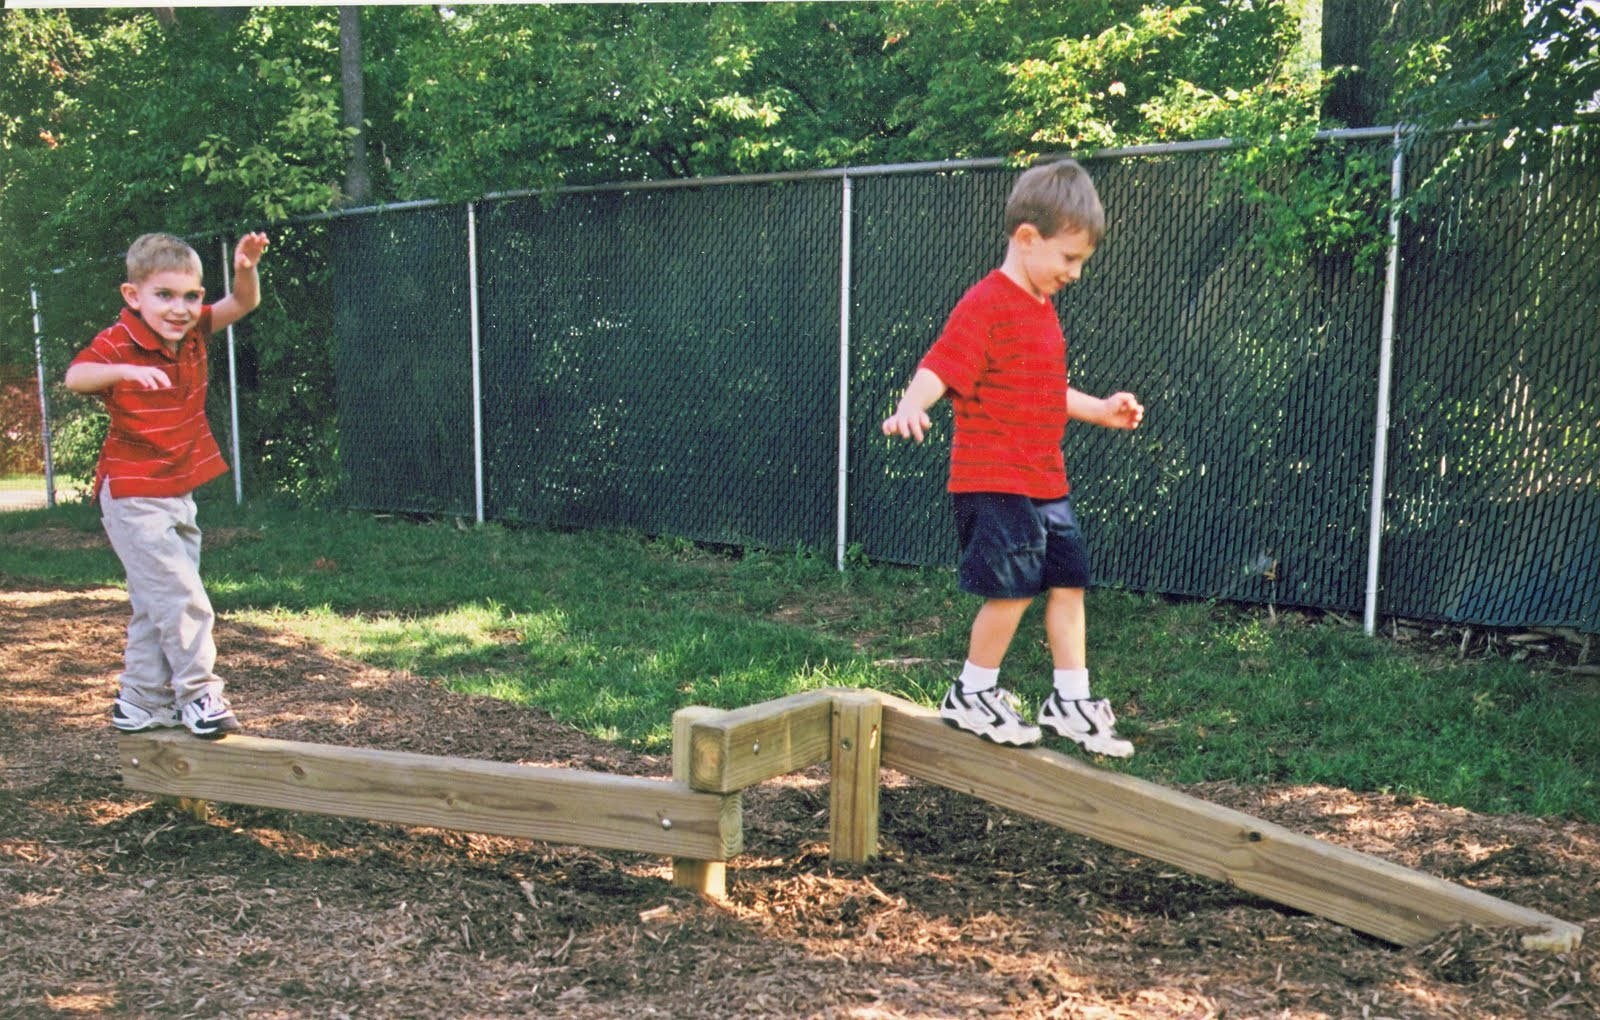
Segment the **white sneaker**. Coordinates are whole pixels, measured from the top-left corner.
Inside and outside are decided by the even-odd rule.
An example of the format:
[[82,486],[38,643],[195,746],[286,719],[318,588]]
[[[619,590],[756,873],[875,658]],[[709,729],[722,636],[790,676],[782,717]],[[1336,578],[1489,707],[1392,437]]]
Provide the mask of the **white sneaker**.
[[131,733],[164,727],[176,727],[182,725],[178,710],[175,706],[166,706],[160,709],[148,710],[119,696],[114,701],[112,712],[112,724],[119,731]]
[[1043,739],[1041,730],[1022,719],[1018,700],[1011,692],[999,687],[976,693],[964,692],[958,682],[951,686],[941,705],[939,714],[947,723],[976,734],[995,743],[1017,746],[1031,746]]
[[1057,692],[1053,692],[1040,707],[1038,718],[1039,725],[1081,745],[1091,752],[1120,758],[1131,756],[1135,750],[1131,742],[1118,738],[1114,731],[1115,718],[1108,701],[1104,699],[1066,700]]
[[181,710],[182,721],[192,734],[205,739],[217,739],[242,728],[226,699],[208,692],[197,699],[183,706]]

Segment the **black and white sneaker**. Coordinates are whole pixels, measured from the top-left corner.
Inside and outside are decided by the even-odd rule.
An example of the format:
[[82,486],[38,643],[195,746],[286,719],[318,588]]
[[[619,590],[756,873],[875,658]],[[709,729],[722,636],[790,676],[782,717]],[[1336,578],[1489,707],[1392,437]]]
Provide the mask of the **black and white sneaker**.
[[940,707],[939,714],[947,723],[996,743],[1014,746],[1032,746],[1042,739],[1042,730],[1021,718],[1019,702],[1011,692],[999,687],[976,693],[964,692],[959,682],[951,685]]
[[1132,743],[1117,736],[1114,730],[1115,719],[1108,701],[1104,699],[1066,700],[1057,692],[1053,692],[1040,707],[1038,714],[1039,725],[1079,744],[1091,752],[1120,758],[1131,756],[1135,750]]
[[160,709],[148,710],[119,696],[114,702],[112,712],[112,725],[121,732],[134,733],[165,727],[175,727],[183,725],[176,706],[168,706]]
[[181,712],[183,725],[193,734],[204,739],[216,739],[238,731],[241,727],[227,700],[210,692],[183,706]]

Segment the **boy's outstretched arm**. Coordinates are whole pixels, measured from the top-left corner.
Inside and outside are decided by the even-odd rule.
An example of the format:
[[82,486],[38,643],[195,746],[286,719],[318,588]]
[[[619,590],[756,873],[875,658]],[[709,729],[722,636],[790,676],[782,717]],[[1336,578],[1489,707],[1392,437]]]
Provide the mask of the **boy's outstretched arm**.
[[1069,387],[1068,392],[1068,412],[1069,418],[1116,429],[1135,429],[1141,423],[1145,408],[1132,393],[1118,392],[1104,398],[1098,398]]
[[64,385],[71,391],[82,394],[96,393],[125,381],[140,389],[163,389],[171,386],[170,377],[157,367],[126,364],[107,364],[91,362],[82,362],[70,366],[64,378]]
[[262,233],[251,233],[240,238],[233,257],[234,280],[231,291],[212,306],[212,330],[217,333],[242,318],[258,306],[260,299],[259,277],[257,266],[268,246],[268,236]]
[[894,413],[881,424],[884,435],[895,435],[921,442],[932,423],[926,411],[946,393],[946,386],[937,374],[926,368],[919,368],[901,398]]

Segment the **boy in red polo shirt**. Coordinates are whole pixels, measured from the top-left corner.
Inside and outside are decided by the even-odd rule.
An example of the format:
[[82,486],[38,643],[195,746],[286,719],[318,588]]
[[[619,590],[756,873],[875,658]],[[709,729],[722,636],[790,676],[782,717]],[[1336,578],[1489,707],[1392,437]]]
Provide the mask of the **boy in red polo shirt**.
[[268,244],[267,236],[255,232],[240,239],[234,254],[234,290],[213,305],[204,305],[200,257],[186,242],[167,234],[146,234],[136,239],[126,255],[127,281],[120,286],[125,305],[118,320],[75,357],[64,379],[69,390],[101,395],[111,420],[93,484],[108,537],[124,567],[132,610],[119,693],[112,709],[113,726],[127,733],[180,724],[202,738],[215,739],[240,728],[215,674],[214,613],[199,576],[200,536],[192,490],[228,471],[206,419],[207,363],[206,338],[248,314],[259,302],[258,263]]
[[1083,593],[1090,580],[1087,549],[1070,504],[1061,443],[1069,418],[1123,430],[1138,427],[1145,409],[1131,393],[1119,392],[1101,399],[1069,387],[1064,336],[1051,297],[1076,279],[1104,233],[1104,212],[1091,179],[1076,161],[1064,160],[1025,171],[1014,185],[1003,214],[1008,243],[1003,263],[963,295],[882,430],[920,443],[931,423],[926,410],[949,392],[955,419],[949,483],[960,548],[958,576],[961,589],[985,598],[972,625],[966,664],[940,705],[945,721],[999,743],[1028,746],[1041,740],[1041,729],[1021,717],[1016,697],[997,684],[1000,665],[1024,613],[1036,595],[1047,592],[1045,627],[1054,665],[1053,692],[1039,709],[1038,723],[1096,753],[1126,757],[1133,744],[1116,736],[1110,703],[1090,697]]

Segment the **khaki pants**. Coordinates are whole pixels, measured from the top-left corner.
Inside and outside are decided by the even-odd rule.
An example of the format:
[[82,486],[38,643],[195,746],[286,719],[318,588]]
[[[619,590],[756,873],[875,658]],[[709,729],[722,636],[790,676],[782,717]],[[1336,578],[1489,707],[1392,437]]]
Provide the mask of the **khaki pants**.
[[128,628],[120,697],[148,710],[184,705],[209,692],[222,696],[222,683],[213,672],[216,654],[213,636],[214,612],[199,575],[201,539],[193,496],[111,498],[108,481],[99,492],[103,526],[125,570],[132,613]]

